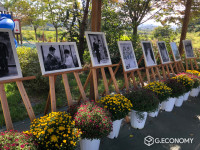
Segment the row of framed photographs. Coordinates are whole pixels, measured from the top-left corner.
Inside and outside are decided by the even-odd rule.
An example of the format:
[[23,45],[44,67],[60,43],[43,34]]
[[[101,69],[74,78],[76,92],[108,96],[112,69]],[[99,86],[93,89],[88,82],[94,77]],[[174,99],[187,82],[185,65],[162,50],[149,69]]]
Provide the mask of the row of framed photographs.
[[[75,70],[82,68],[78,52],[77,47],[75,42],[60,42],[55,43],[36,43],[41,70],[43,75],[48,74],[61,72]],[[22,77],[19,61],[18,59],[14,42],[14,38],[11,30],[7,29],[0,29],[0,81]],[[105,36],[105,34],[101,32],[86,32],[85,34],[93,66],[99,66],[110,65],[112,64]],[[125,71],[133,70],[138,68],[137,62],[134,51],[131,41],[119,41],[118,44]],[[152,45],[150,41],[141,41],[145,62],[146,66],[152,66],[157,65],[153,50]],[[170,61],[169,55],[166,47],[165,42],[158,42],[157,44],[159,49],[159,53],[161,57],[162,63],[169,63]],[[191,58],[195,56],[194,55],[192,46],[191,41],[187,40],[183,42],[187,58]],[[172,42],[171,45],[172,50],[175,61],[180,61],[181,59],[176,43]]]

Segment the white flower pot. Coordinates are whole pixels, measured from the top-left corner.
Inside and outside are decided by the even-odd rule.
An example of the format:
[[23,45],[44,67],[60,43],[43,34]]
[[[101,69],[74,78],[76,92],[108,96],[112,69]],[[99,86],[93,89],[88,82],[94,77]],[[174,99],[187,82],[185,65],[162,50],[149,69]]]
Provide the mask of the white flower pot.
[[181,107],[183,103],[183,96],[180,96],[176,99],[175,104],[176,107]]
[[166,111],[169,112],[171,112],[173,110],[176,99],[177,98],[169,98],[168,101],[166,101],[162,102],[162,104],[161,108]]
[[132,110],[131,113],[131,126],[134,128],[140,129],[144,128],[144,127],[146,120],[147,116],[147,112],[139,112]]
[[157,117],[161,106],[161,104],[159,104],[157,109],[153,112],[148,113],[149,116],[152,117]]
[[87,139],[81,139],[80,142],[80,146],[81,150],[99,150],[100,143],[100,139],[95,139],[91,140]]
[[187,101],[190,93],[190,91],[188,92],[183,95],[184,97],[183,96],[183,101]]
[[190,93],[190,96],[195,97],[197,97],[199,94],[199,89],[197,88],[193,88]]
[[111,139],[117,138],[120,130],[121,124],[123,119],[119,119],[121,120],[116,120],[113,122],[112,123],[113,128],[109,135],[107,137]]

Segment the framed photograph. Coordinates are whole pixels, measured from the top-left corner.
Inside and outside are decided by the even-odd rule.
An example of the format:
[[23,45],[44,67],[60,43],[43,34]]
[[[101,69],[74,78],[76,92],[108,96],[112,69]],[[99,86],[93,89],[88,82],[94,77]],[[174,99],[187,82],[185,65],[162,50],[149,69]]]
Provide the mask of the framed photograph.
[[181,57],[177,46],[175,42],[171,42],[170,44],[172,51],[173,57],[175,61],[181,61]]
[[170,63],[170,60],[169,55],[167,50],[166,45],[164,41],[159,41],[161,42],[157,42],[157,43],[159,54],[163,65],[164,64]]
[[186,57],[187,58],[194,58],[194,54],[192,45],[191,40],[183,40],[183,46],[185,51]]
[[12,31],[8,29],[0,29],[0,81],[12,79],[19,78],[23,77],[22,76],[22,74],[20,66],[19,61],[17,54]]
[[149,41],[141,41],[143,51],[145,63],[146,67],[153,66],[157,65],[157,64],[154,54],[152,46],[152,43]]
[[133,70],[138,68],[138,66],[137,62],[133,48],[132,43],[131,41],[118,41],[118,45],[120,52],[123,64],[124,70],[127,71]]
[[105,35],[103,32],[85,32],[87,42],[89,49],[90,54],[92,62],[92,65],[95,66],[111,65],[112,63],[110,57],[110,55],[108,49],[106,40]]
[[36,47],[37,47],[40,65],[42,72],[43,75],[48,74],[61,72],[75,70],[80,69],[82,68],[78,52],[77,47],[75,42],[61,42],[59,43],[36,43]]

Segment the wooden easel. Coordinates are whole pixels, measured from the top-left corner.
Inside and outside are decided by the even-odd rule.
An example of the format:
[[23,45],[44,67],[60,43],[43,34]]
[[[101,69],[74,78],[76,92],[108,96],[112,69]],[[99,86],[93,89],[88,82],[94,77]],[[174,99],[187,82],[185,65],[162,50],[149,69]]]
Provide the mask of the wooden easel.
[[[189,68],[189,62],[190,64],[190,69],[193,70],[195,70],[193,69],[199,70],[199,69],[196,59],[199,59],[197,58],[185,58],[186,68],[187,71]],[[194,65],[193,63],[194,61]]]
[[56,76],[58,75],[62,75],[62,77],[64,85],[67,98],[68,104],[68,106],[71,106],[73,104],[72,97],[71,93],[68,79],[67,74],[69,73],[73,73],[76,80],[77,84],[79,88],[80,94],[81,92],[81,96],[83,99],[83,101],[87,100],[85,92],[80,79],[78,72],[83,71],[86,69],[77,69],[79,70],[67,71],[59,73],[54,73],[46,75],[43,76],[48,76],[49,78],[49,83],[50,89],[46,104],[45,110],[44,114],[47,114],[49,107],[51,101],[51,111],[54,112],[56,111],[56,101],[55,86]]
[[177,74],[182,73],[180,72],[185,72],[185,69],[183,65],[182,60],[178,61],[175,61],[174,59],[174,66]]
[[7,130],[12,130],[13,128],[13,126],[11,118],[8,104],[5,90],[4,85],[4,84],[14,82],[16,82],[18,88],[22,98],[23,102],[25,106],[30,119],[32,121],[36,118],[33,110],[29,99],[25,89],[23,85],[22,81],[34,79],[37,78],[34,76],[29,76],[31,77],[26,77],[13,79],[2,81],[0,81],[0,98],[2,107],[5,120]]
[[[105,94],[108,95],[110,94],[109,87],[109,86],[113,80],[114,88],[115,86],[115,91],[118,93],[120,93],[117,83],[115,76],[116,72],[117,72],[115,69],[114,73],[112,67],[118,66],[116,67],[119,68],[119,64],[112,64],[114,65],[109,65],[94,67],[90,67],[91,70],[90,71],[83,88],[85,89],[83,90],[85,90],[87,86],[91,79],[93,79],[94,91],[95,96],[95,100],[96,102],[99,98],[98,86],[97,75],[97,69],[100,69],[102,76],[105,90]],[[111,76],[111,78],[108,84],[107,79],[105,72],[105,68],[108,68]],[[79,100],[80,102],[80,98],[83,96],[80,96]]]

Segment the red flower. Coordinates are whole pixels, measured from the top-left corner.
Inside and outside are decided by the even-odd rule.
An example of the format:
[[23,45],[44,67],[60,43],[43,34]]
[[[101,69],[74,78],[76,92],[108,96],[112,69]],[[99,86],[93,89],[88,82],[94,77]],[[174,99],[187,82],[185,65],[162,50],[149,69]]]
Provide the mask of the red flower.
[[16,139],[15,142],[18,142],[19,140],[20,139]]
[[23,148],[25,147],[25,146],[24,144],[19,147]]

